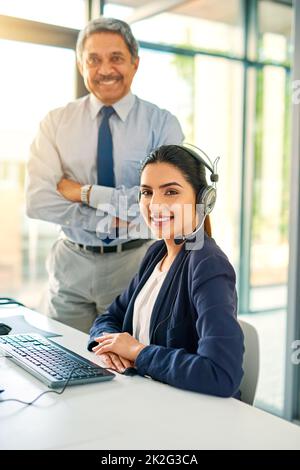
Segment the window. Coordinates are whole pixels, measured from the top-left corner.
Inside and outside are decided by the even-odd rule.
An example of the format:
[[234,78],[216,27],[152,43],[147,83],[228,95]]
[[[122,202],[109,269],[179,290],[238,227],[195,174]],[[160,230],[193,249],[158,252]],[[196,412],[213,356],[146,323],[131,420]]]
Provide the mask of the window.
[[45,258],[55,237],[57,237],[57,230],[54,225],[26,218],[24,204],[24,181],[26,160],[28,156],[30,144],[37,130],[38,123],[49,110],[62,105],[74,98],[75,54],[73,50],[10,41],[0,40],[0,53],[2,62],[9,73],[3,73],[1,79],[0,99],[1,103],[0,118],[0,211],[2,215],[0,241],[0,281],[2,295],[15,296],[29,306],[38,307],[35,303],[40,299],[37,293],[44,284],[46,279]]
[[85,0],[53,0],[49,1],[41,0],[0,0],[0,14],[5,15],[18,17],[35,21],[42,22],[74,28],[80,29],[84,26],[86,18],[85,15]]
[[290,144],[290,92],[289,75],[283,67],[265,66],[261,68],[250,67],[248,74],[248,108],[247,135],[248,147],[246,152],[247,168],[247,196],[252,204],[249,210],[249,230],[250,248],[249,255],[245,254],[244,264],[249,263],[249,307],[250,315],[244,315],[245,320],[254,325],[258,332],[260,340],[260,374],[255,405],[279,415],[283,414],[284,386],[284,372],[285,350],[288,254],[288,229]]
[[243,68],[241,64],[228,60],[202,56],[196,56],[195,75],[194,80],[196,84],[194,104],[195,115],[194,120],[194,136],[196,145],[204,149],[213,160],[220,155],[218,170],[220,176],[217,186],[217,201],[215,209],[211,215],[213,236],[216,238],[217,242],[227,254],[238,272],[239,252],[239,226],[240,200],[239,196],[241,190],[240,183],[242,144],[242,106]]
[[[132,30],[138,40],[143,41],[175,45],[188,48],[190,47],[206,49],[215,52],[226,52],[235,55],[242,55],[243,51],[243,33],[241,24],[240,0],[202,0],[187,1],[181,5],[166,12],[158,14],[144,20],[132,23]],[[123,2],[122,6],[116,4],[119,2],[108,2],[105,8],[105,16],[115,16],[123,20],[129,19],[134,10],[126,8],[124,4],[132,5],[132,2]]]
[[[289,120],[289,86],[284,68],[268,66],[257,72],[256,125],[255,162],[254,170],[252,244],[251,265],[251,286],[255,287],[264,286],[276,286],[272,294],[264,297],[264,309],[286,305],[285,288],[287,281],[288,251],[288,208],[289,186],[289,156],[290,152],[288,136],[290,131]],[[253,292],[251,309],[255,310],[261,302]],[[281,290],[279,286],[285,286]]]
[[104,14],[106,17],[110,17],[115,18],[126,21],[126,20],[134,10],[135,9],[131,7],[126,5],[122,5],[110,2],[105,2],[104,9]]
[[290,44],[291,38],[292,10],[290,6],[265,0],[260,0],[258,5],[259,27],[259,32],[258,55],[260,60],[269,60],[281,62],[290,61],[291,52],[291,48]]
[[139,68],[132,87],[133,92],[142,98],[154,103],[160,107],[165,108],[177,116],[183,128],[187,141],[193,142],[193,135],[194,107],[193,103],[194,83],[194,59],[190,57],[182,56],[164,52],[158,52],[142,49],[141,48],[140,53],[141,58]]

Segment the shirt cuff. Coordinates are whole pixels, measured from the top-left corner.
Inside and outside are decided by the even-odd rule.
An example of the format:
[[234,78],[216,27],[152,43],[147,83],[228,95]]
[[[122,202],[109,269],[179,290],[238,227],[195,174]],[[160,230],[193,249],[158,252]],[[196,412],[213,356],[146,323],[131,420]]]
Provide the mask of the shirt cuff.
[[105,210],[103,211],[106,211],[106,207],[111,204],[114,189],[112,188],[101,186],[96,185],[92,185],[90,192],[89,199],[89,206],[94,208],[97,209],[101,209],[101,207],[102,203]]

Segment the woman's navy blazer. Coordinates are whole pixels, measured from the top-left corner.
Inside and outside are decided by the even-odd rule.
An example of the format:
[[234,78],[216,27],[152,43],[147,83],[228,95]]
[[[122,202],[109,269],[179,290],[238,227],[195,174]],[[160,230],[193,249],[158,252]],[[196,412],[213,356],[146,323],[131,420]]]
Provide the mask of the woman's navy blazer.
[[[224,397],[239,396],[239,386],[243,375],[242,364],[244,348],[243,334],[237,319],[237,298],[235,286],[235,272],[228,259],[212,238],[205,235],[203,247],[195,250],[186,250],[184,244],[174,261],[165,278],[153,308],[150,324],[150,344],[140,352],[135,362],[137,373],[183,389]],[[140,266],[139,270],[126,289],[110,306],[106,312],[97,317],[90,331],[89,351],[98,343],[93,340],[104,332],[114,333],[121,332],[132,333],[134,301],[157,264],[166,254],[166,244],[162,239],[150,246]]]

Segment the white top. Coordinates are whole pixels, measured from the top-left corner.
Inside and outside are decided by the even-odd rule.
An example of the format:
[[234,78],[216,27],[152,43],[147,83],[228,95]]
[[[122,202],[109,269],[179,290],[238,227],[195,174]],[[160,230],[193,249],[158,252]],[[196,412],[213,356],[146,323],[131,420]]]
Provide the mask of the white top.
[[133,318],[133,336],[140,342],[145,345],[149,345],[150,343],[149,335],[150,321],[154,305],[161,287],[168,271],[164,272],[160,270],[162,259],[155,267],[152,273],[135,300]]

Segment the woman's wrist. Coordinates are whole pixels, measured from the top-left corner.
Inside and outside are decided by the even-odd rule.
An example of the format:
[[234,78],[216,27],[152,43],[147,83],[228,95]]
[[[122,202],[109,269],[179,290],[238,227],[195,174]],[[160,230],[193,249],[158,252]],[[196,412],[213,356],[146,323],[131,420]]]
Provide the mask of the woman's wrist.
[[136,349],[133,361],[135,363],[138,357],[138,356],[142,350],[147,346],[145,345],[140,343],[136,348]]

